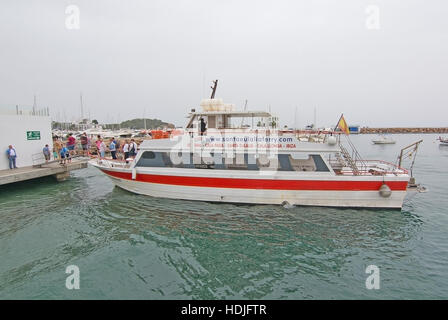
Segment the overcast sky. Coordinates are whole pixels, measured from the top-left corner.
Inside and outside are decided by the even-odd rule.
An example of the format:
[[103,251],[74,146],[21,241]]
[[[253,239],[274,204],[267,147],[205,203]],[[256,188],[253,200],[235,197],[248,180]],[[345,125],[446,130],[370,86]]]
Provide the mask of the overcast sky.
[[[364,126],[448,126],[448,2],[444,0],[290,0],[121,0],[0,0],[0,108],[18,105],[32,106],[34,93],[39,106],[49,106],[53,117],[72,119],[80,116],[80,91],[84,99],[84,111],[100,121],[111,122],[145,116],[174,123],[179,126],[184,125],[186,112],[210,95],[211,80],[219,79],[218,96],[242,109],[247,98],[249,110],[270,110],[279,116],[281,124],[304,126],[312,122],[315,107],[319,126],[335,125],[342,112],[348,123]],[[65,11],[70,4],[79,7],[79,29],[69,29],[77,22]],[[293,117],[297,108],[297,121]]]

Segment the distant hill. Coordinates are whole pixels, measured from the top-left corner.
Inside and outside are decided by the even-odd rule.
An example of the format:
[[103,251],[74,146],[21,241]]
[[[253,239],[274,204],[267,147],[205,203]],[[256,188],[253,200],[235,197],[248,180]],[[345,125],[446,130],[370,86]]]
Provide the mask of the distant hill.
[[[154,129],[168,127],[168,128],[172,128],[176,127],[174,125],[170,123],[164,122],[158,119],[146,119],[146,128],[149,129]],[[121,128],[140,129],[144,129],[145,127],[144,119],[135,119],[131,120],[125,121],[120,124]]]

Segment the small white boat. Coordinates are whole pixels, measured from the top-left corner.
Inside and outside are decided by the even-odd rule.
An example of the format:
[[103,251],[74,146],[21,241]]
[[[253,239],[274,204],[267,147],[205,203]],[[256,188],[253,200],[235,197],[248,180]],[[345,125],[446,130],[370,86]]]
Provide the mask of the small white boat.
[[396,142],[396,141],[389,137],[381,136],[379,136],[379,138],[371,141],[374,144],[395,144]]
[[440,141],[440,145],[444,145],[448,146],[448,138],[444,138],[440,137],[437,139]]

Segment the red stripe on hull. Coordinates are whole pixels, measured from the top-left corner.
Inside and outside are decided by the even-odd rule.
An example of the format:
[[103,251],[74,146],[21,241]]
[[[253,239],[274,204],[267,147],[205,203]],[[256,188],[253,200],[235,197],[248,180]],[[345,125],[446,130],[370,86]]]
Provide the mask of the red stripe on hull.
[[[382,181],[343,181],[321,180],[283,180],[261,179],[218,178],[210,177],[174,176],[163,175],[143,174],[137,174],[135,181],[142,182],[163,184],[185,186],[199,187],[253,189],[288,190],[310,190],[333,191],[377,191],[383,183]],[[392,191],[405,191],[407,187],[407,181],[387,181],[386,183]],[[103,172],[113,177],[129,180],[133,180],[131,173],[112,171],[102,169]]]

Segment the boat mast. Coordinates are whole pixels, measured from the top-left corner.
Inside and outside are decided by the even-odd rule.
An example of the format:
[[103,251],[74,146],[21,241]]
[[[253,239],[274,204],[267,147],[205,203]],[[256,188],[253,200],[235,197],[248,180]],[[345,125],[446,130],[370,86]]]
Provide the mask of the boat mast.
[[35,115],[36,113],[37,104],[36,99],[36,95],[34,95],[34,100],[33,104],[32,115]]
[[[248,100],[247,99],[245,100],[244,111],[246,111],[247,110],[247,106]],[[243,116],[242,118],[240,127],[242,127],[245,119]]]
[[82,121],[84,116],[83,111],[83,100],[82,93],[80,93],[80,105],[81,117],[81,121]]
[[294,120],[294,130],[297,130],[297,106],[295,107]]
[[216,90],[217,88],[218,80],[214,80],[216,81],[213,81],[212,91],[211,98],[209,99],[214,99],[215,97]]

